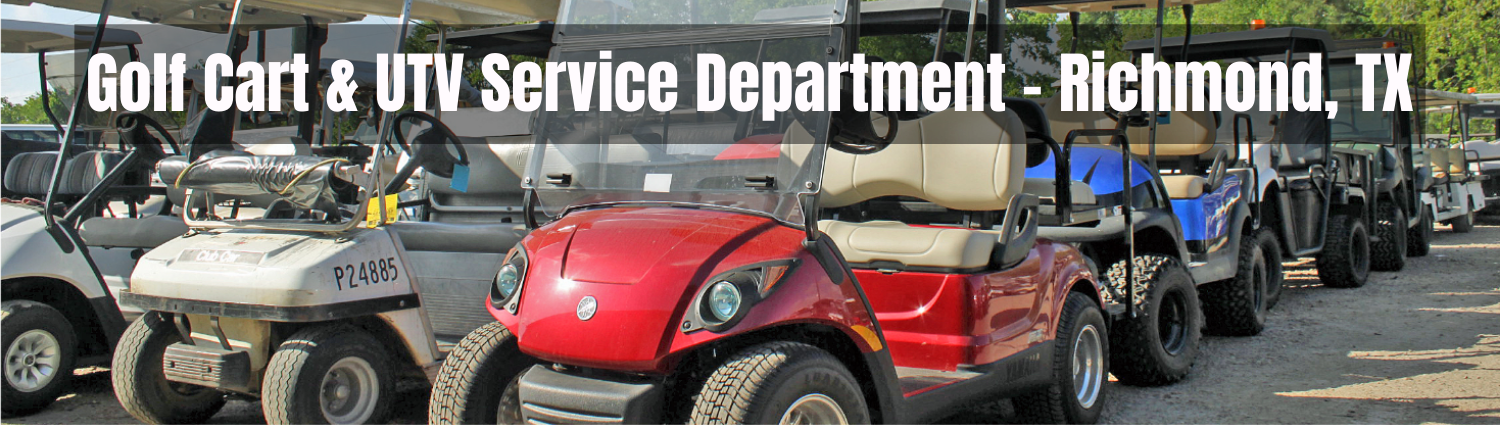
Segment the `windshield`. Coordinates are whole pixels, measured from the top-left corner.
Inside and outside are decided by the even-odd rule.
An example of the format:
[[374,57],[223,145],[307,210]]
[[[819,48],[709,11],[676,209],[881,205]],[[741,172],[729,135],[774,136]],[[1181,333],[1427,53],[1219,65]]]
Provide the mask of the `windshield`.
[[[1393,113],[1379,110],[1365,112],[1361,104],[1364,96],[1375,96],[1379,99],[1385,97],[1377,93],[1362,93],[1362,68],[1352,63],[1335,64],[1330,67],[1330,87],[1333,99],[1338,102],[1338,114],[1330,123],[1333,141],[1359,141],[1389,144],[1393,141],[1394,122]],[[1382,91],[1387,85],[1388,77],[1383,67],[1376,67],[1373,84]]]
[[566,27],[559,34],[569,36],[609,33],[620,33],[679,30],[689,27],[782,23],[805,23],[836,24],[843,21],[845,0],[579,0],[567,0],[558,23]]
[[[837,36],[814,36],[613,50],[613,63],[635,62],[640,64],[669,63],[677,67],[679,79],[675,109],[660,113],[647,106],[636,112],[600,111],[597,102],[576,109],[571,92],[560,93],[558,112],[545,112],[539,117],[537,147],[532,154],[528,187],[536,188],[542,211],[554,216],[570,206],[611,202],[682,202],[757,210],[791,223],[801,223],[804,217],[797,203],[797,194],[820,183],[823,138],[828,126],[828,112],[774,113],[767,120],[760,110],[737,112],[727,103],[717,112],[699,112],[695,76],[697,53],[721,54],[726,64],[741,62],[826,62],[826,49],[837,45]],[[597,61],[598,51],[579,51],[556,54],[559,61]],[[793,78],[793,87],[807,80]],[[782,90],[774,86],[762,90]]]

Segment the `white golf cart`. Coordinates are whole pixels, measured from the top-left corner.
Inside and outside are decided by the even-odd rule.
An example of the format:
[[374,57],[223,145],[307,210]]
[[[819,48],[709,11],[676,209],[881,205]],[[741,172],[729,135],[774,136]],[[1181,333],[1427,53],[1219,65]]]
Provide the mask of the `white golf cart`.
[[[260,399],[269,423],[362,423],[382,421],[388,411],[394,383],[401,378],[424,378],[436,369],[451,345],[484,322],[483,302],[506,252],[524,235],[520,176],[530,145],[530,113],[472,108],[436,115],[423,112],[385,113],[378,123],[379,143],[364,143],[368,158],[313,150],[313,155],[261,155],[232,149],[228,143],[210,149],[188,145],[189,157],[164,161],[157,175],[187,190],[192,204],[240,200],[264,207],[264,217],[223,219],[211,213],[184,216],[190,232],[143,256],[120,300],[148,312],[128,330],[114,358],[116,394],[135,417],[148,422],[202,422],[216,413],[226,393]],[[509,23],[554,16],[556,2],[463,4],[406,0],[357,3],[298,1],[295,9],[311,14],[326,8],[399,17],[395,52],[401,52],[411,19],[464,25]],[[440,49],[474,39],[475,52],[544,56],[550,45],[551,24],[523,24],[441,35]],[[415,176],[422,182],[416,191],[405,190]],[[398,201],[398,194],[414,193],[414,200]]]
[[[1454,232],[1465,233],[1472,231],[1476,213],[1485,208],[1486,204],[1482,183],[1487,177],[1472,168],[1471,164],[1479,162],[1478,152],[1467,150],[1462,142],[1469,139],[1467,106],[1479,103],[1474,95],[1427,89],[1417,89],[1415,98],[1422,109],[1422,121],[1428,121],[1427,117],[1439,114],[1452,114],[1452,129],[1445,135],[1424,135],[1422,145],[1415,157],[1419,170],[1418,177],[1431,176],[1420,186],[1424,189],[1420,194],[1424,212],[1431,215],[1430,221],[1424,224],[1424,230],[1430,233],[1432,221],[1450,225]],[[1422,167],[1426,169],[1426,173],[1421,172]]]

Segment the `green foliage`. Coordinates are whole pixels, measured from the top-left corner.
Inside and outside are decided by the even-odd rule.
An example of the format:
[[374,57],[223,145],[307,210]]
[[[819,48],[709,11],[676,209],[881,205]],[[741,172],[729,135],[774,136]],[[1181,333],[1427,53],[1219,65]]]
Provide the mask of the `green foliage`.
[[[41,94],[37,93],[30,96],[18,103],[13,103],[9,98],[0,98],[0,123],[13,124],[52,124],[43,111]],[[53,112],[66,111],[66,107],[62,102],[60,93],[54,93],[50,99]]]

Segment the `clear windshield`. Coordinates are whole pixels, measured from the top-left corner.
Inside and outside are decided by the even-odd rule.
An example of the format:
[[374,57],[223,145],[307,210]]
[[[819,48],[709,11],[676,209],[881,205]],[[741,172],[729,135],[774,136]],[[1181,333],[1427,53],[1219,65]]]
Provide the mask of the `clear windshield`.
[[[795,196],[820,183],[823,139],[828,123],[828,112],[774,114],[766,120],[761,111],[737,112],[727,104],[718,112],[698,112],[695,75],[697,53],[717,53],[729,64],[740,62],[826,62],[826,49],[836,44],[836,35],[637,48],[612,51],[614,63],[672,63],[677,67],[679,79],[676,109],[658,113],[648,106],[637,112],[600,111],[596,103],[575,108],[572,92],[560,93],[558,112],[543,113],[539,118],[537,143],[528,172],[531,186],[537,189],[541,209],[553,216],[570,206],[615,202],[675,202],[705,204],[761,211],[788,222],[800,223],[803,218]],[[556,53],[555,61],[597,61],[597,50]],[[792,79],[793,87],[806,79]]]
[[[1362,93],[1362,68],[1352,63],[1333,64],[1330,68],[1330,87],[1333,99],[1338,102],[1339,113],[1330,123],[1332,136],[1332,140],[1383,143],[1388,144],[1393,141],[1394,121],[1394,113],[1380,110],[1366,111],[1362,109],[1362,99],[1367,96],[1375,96],[1377,100],[1385,98],[1381,93]],[[1387,85],[1387,75],[1383,67],[1377,67],[1372,85],[1382,92]]]

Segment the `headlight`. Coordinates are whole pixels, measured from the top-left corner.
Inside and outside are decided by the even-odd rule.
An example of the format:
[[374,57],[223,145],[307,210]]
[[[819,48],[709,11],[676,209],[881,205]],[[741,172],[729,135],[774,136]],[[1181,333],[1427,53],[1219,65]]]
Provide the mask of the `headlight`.
[[527,257],[525,251],[518,245],[505,259],[505,263],[496,275],[493,282],[490,297],[490,301],[493,307],[506,310],[514,315],[517,311],[521,290],[523,286],[527,267]]
[[513,264],[506,264],[501,268],[494,281],[495,289],[500,298],[505,299],[509,298],[514,294],[520,283],[520,275],[519,268]]
[[718,321],[726,322],[735,317],[739,310],[742,300],[741,294],[739,290],[733,283],[726,281],[719,281],[710,288],[709,295],[709,309],[712,314]]

